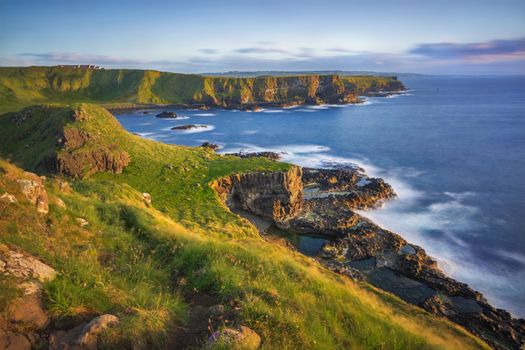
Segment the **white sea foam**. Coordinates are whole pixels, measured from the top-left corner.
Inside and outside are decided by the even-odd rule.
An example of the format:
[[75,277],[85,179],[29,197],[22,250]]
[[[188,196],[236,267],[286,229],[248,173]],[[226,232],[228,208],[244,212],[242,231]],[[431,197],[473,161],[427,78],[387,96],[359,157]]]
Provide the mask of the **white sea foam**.
[[286,112],[282,109],[268,109],[263,111],[265,113],[284,113]]
[[134,134],[135,134],[142,137],[148,137],[155,134],[154,132],[134,132]]
[[187,130],[176,130],[177,132],[187,134],[199,133],[206,132],[210,131],[215,129],[215,126],[209,125],[205,125],[205,127],[193,129]]
[[305,112],[314,113],[318,111],[314,109],[307,109],[303,108],[301,109],[297,109],[294,111],[301,112]]
[[306,108],[310,109],[321,110],[328,109],[329,107],[325,105],[315,105],[311,106],[307,106]]
[[[260,147],[248,144],[238,145],[238,147],[222,150],[227,153],[241,150],[245,152],[256,152],[267,151],[282,152],[283,160],[302,166],[313,167],[335,167],[356,165],[364,169],[369,176],[383,178],[392,185],[398,196],[395,200],[389,201],[381,208],[358,212],[383,227],[400,234],[409,242],[424,247],[428,254],[436,259],[441,268],[451,276],[470,285],[484,294],[494,305],[516,312],[516,306],[512,298],[525,289],[525,270],[510,271],[508,265],[500,264],[483,264],[474,254],[473,248],[465,238],[473,236],[482,225],[477,218],[478,208],[464,202],[477,194],[472,192],[443,192],[435,202],[427,203],[430,195],[410,185],[410,180],[425,173],[417,169],[403,168],[384,169],[376,166],[366,159],[331,156],[329,148],[321,145],[287,145],[268,147]],[[519,264],[525,264],[525,255],[516,252],[496,251],[495,253],[503,258],[512,260]],[[519,281],[508,287],[510,279]]]
[[218,115],[215,113],[197,113],[192,115],[192,116],[205,117],[209,117]]
[[248,135],[252,135],[260,132],[257,130],[244,130],[246,131],[242,131],[241,134]]
[[154,124],[150,122],[145,122],[147,123],[141,123],[137,125],[144,126],[148,126]]

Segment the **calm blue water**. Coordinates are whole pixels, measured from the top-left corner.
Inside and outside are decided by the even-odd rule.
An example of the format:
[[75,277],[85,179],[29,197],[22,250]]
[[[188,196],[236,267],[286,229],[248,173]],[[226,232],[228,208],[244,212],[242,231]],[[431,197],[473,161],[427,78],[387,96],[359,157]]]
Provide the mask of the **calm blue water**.
[[[377,210],[363,213],[385,227],[399,233],[408,240],[425,248],[449,274],[483,292],[491,302],[520,316],[525,316],[525,77],[419,77],[402,80],[412,90],[407,94],[391,98],[371,98],[365,105],[301,107],[290,109],[273,109],[255,113],[234,111],[177,111],[178,115],[187,116],[188,120],[163,120],[139,113],[120,115],[119,119],[126,129],[163,142],[198,146],[206,140],[221,145],[222,151],[255,150],[286,150],[285,159],[301,165],[326,166],[351,162],[361,164],[370,174],[383,177],[391,183],[400,197]],[[171,126],[189,123],[206,124],[211,127],[197,134],[168,130]]]

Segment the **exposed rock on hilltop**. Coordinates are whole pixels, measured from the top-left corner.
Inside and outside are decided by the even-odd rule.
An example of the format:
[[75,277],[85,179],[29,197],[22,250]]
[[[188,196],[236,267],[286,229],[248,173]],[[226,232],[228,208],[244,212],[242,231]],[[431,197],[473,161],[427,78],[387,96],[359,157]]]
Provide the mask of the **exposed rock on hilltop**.
[[[90,114],[89,105],[78,105],[71,108],[60,108],[48,106],[37,106],[29,107],[19,112],[6,114],[0,121],[1,129],[0,134],[5,143],[6,155],[22,159],[30,169],[40,169],[49,172],[63,174],[78,177],[84,177],[94,173],[107,171],[117,173],[121,173],[131,160],[129,155],[116,141],[114,137],[123,132],[121,125],[107,111],[99,110],[94,114]],[[111,129],[111,133],[101,133],[101,130]]]

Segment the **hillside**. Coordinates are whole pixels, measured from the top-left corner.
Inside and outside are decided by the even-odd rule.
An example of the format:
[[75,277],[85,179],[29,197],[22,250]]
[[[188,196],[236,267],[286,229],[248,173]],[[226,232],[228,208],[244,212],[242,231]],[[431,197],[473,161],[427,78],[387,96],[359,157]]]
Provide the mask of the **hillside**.
[[391,77],[354,76],[350,77],[340,77],[336,75],[314,75],[267,77],[246,77],[242,78],[218,77],[171,73],[147,70],[107,69],[100,70],[52,67],[36,67],[16,68],[0,67],[0,112],[13,111],[26,106],[41,103],[52,103],[65,104],[79,102],[90,102],[102,104],[112,107],[122,107],[145,104],[166,104],[189,105],[204,107],[247,108],[263,104],[283,105],[284,104],[356,102],[359,95],[380,90],[395,91],[404,89],[401,82]]
[[[168,145],[146,140],[126,132],[106,109],[90,104],[78,104],[69,107],[35,106],[0,116],[0,196],[0,263],[14,257],[31,261],[28,253],[58,272],[42,276],[41,304],[33,299],[35,308],[49,318],[46,322],[23,324],[11,323],[6,334],[14,339],[36,342],[41,347],[53,342],[67,341],[68,337],[90,328],[90,320],[115,324],[97,337],[101,347],[160,348],[203,347],[210,333],[222,335],[232,327],[248,327],[245,346],[253,348],[259,334],[262,349],[486,349],[484,344],[455,324],[432,315],[366,283],[358,283],[328,270],[317,262],[294,251],[284,244],[263,239],[249,222],[230,212],[208,184],[225,175],[243,172],[288,172],[290,165],[259,158],[242,159],[232,156],[221,156],[208,149]],[[15,302],[35,295],[17,288],[23,276],[0,274],[0,329],[6,325]],[[0,268],[9,271],[10,264],[4,263]],[[86,167],[75,166],[80,159]],[[225,346],[219,341],[212,346]]]

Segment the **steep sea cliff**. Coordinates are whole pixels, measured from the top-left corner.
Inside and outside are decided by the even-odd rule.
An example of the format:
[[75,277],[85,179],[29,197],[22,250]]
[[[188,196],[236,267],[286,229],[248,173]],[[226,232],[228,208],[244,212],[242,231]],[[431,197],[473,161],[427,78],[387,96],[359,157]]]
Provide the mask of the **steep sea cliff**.
[[55,67],[0,68],[0,112],[13,110],[36,103],[66,103],[88,101],[106,104],[114,109],[132,107],[139,105],[173,105],[205,108],[214,107],[244,109],[254,109],[261,106],[277,106],[303,104],[338,103],[357,103],[359,95],[384,91],[404,91],[404,86],[396,77],[316,75],[270,77],[249,77],[243,78],[221,77],[171,73],[147,70],[105,69],[98,70]]

